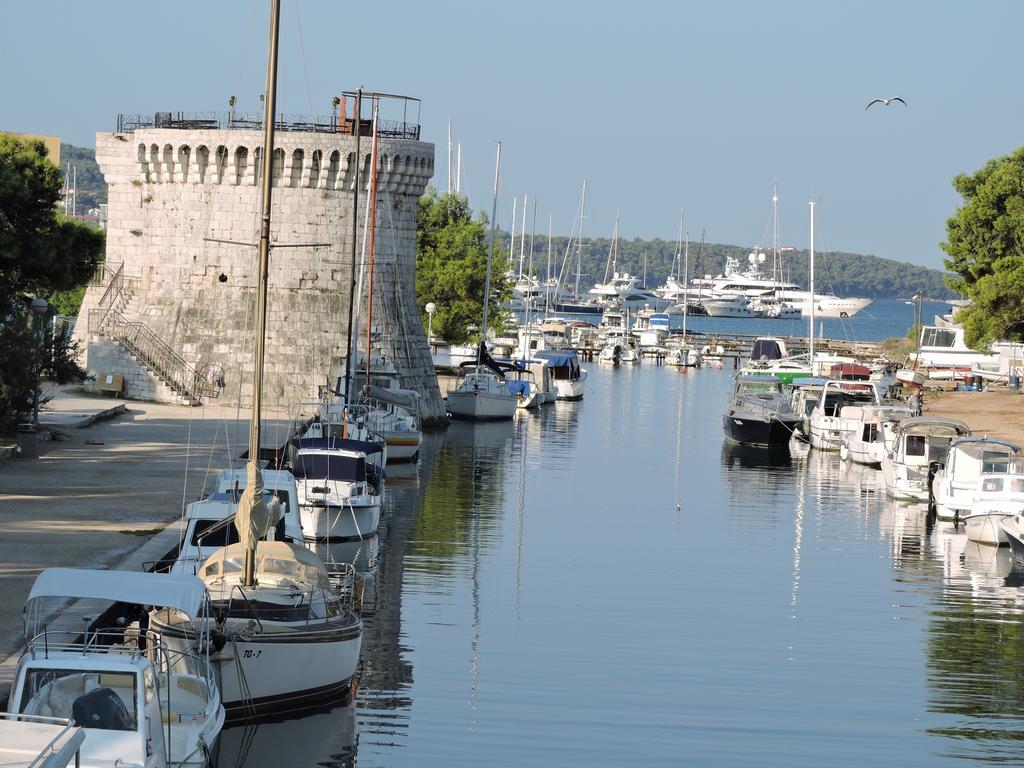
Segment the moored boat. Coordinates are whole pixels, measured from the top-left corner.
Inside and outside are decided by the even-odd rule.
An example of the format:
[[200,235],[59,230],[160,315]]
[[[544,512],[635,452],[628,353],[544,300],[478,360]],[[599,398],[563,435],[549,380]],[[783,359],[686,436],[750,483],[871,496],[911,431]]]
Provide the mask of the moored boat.
[[766,376],[737,375],[732,398],[723,417],[723,428],[728,439],[739,444],[768,446],[788,444],[801,418],[793,409],[784,392],[782,381],[774,377]]

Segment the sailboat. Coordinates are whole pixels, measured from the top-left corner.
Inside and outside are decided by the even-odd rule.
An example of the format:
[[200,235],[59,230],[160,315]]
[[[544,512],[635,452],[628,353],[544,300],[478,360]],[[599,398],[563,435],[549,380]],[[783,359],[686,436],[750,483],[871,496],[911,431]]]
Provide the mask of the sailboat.
[[681,296],[682,318],[682,340],[680,344],[672,346],[666,354],[666,364],[682,367],[699,367],[701,363],[701,355],[699,351],[686,341],[687,325],[689,310],[689,303],[685,288],[688,280],[688,253],[689,241],[688,232],[686,235],[685,246],[682,242],[684,234],[683,230],[685,211],[681,209],[679,227],[679,233],[677,239],[677,251],[674,262],[678,266],[678,262],[682,260],[683,270],[682,283],[675,283],[682,286]]
[[478,421],[511,419],[517,410],[518,398],[510,389],[504,375],[505,371],[491,358],[486,348],[487,323],[490,298],[491,272],[495,241],[495,222],[500,171],[501,145],[498,141],[497,150],[489,248],[486,271],[481,334],[476,360],[461,364],[465,372],[459,387],[448,395],[448,411],[454,418]]
[[[255,353],[246,484],[234,518],[240,541],[213,552],[196,573],[209,592],[213,610],[203,627],[217,638],[212,660],[218,675],[222,698],[228,721],[250,720],[350,698],[352,680],[358,662],[362,636],[362,621],[353,608],[354,570],[351,565],[337,566],[331,571],[301,543],[263,540],[281,513],[279,503],[265,501],[263,479],[258,462],[260,443],[267,309],[278,41],[281,0],[271,0],[271,33],[263,130],[261,216],[257,281]],[[179,610],[165,609],[151,612],[148,623],[172,652],[189,650],[193,642],[192,634],[185,630],[187,617]]]

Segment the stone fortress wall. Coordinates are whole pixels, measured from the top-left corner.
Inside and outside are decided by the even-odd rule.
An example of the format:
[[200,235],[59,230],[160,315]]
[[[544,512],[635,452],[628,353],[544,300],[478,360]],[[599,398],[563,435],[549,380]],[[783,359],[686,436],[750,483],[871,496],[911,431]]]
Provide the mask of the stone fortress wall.
[[[225,384],[219,404],[249,403],[251,390],[262,132],[255,130],[141,128],[126,133],[97,133],[97,160],[109,186],[107,265],[125,264],[126,290],[116,309],[127,319],[141,322],[199,371],[210,365],[223,368]],[[341,371],[345,352],[351,271],[352,216],[358,216],[359,248],[369,196],[371,138],[361,137],[359,211],[353,211],[356,136],[339,133],[288,131],[276,133],[273,166],[272,223],[264,402],[272,409],[315,398],[320,387],[333,386]],[[415,295],[416,224],[418,201],[434,171],[433,145],[408,138],[381,138],[378,143],[377,208],[373,324],[402,377],[403,386],[420,392],[424,422],[443,421],[444,412]],[[125,357],[111,348],[112,341],[93,334],[88,340],[89,371],[139,376],[137,371],[111,371]],[[91,286],[83,304],[82,317],[99,301],[105,286]]]

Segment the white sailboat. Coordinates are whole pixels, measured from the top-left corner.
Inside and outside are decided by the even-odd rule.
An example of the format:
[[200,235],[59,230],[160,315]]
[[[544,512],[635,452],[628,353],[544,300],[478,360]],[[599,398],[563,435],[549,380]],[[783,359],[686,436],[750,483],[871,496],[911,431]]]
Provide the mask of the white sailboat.
[[[500,174],[501,143],[497,142],[497,149],[489,251],[486,270],[481,337],[475,362],[465,374],[458,388],[448,394],[448,411],[454,418],[478,421],[512,419],[517,409],[518,403],[517,396],[509,389],[503,373],[490,357],[486,350],[487,324],[490,299],[491,269],[495,239],[495,221]],[[464,367],[469,368],[470,364],[463,363]]]
[[[215,551],[197,572],[213,601],[213,615],[200,627],[221,639],[213,659],[228,720],[250,720],[350,698],[352,678],[359,658],[363,623],[353,609],[354,569],[348,564],[330,573],[315,555],[298,543],[262,540],[281,515],[280,503],[265,501],[263,479],[257,463],[260,446],[271,225],[271,210],[280,0],[271,0],[271,32],[264,119],[264,145],[262,151],[262,204],[257,275],[255,353],[246,484],[234,518],[240,542]],[[184,631],[184,615],[179,609],[152,612],[149,625],[172,651],[184,651],[191,647],[192,636]],[[357,96],[357,119],[362,120],[362,91]],[[355,185],[360,183],[357,163]]]

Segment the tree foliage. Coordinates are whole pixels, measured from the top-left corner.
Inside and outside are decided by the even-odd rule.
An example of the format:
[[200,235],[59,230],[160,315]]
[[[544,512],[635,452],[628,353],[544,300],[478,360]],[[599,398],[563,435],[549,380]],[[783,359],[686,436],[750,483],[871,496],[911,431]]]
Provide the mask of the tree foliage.
[[34,316],[29,309],[32,296],[52,296],[55,291],[70,291],[83,284],[91,277],[103,253],[103,233],[85,225],[57,216],[57,206],[62,190],[62,179],[59,171],[47,157],[45,146],[38,141],[0,135],[0,319],[0,357],[6,362],[0,370],[0,423],[7,425],[25,418],[31,410],[37,369],[60,383],[83,378],[85,374],[75,362],[73,345],[67,337],[48,333],[45,319]]
[[964,201],[947,223],[947,241],[941,244],[949,257],[944,264],[956,275],[948,281],[951,288],[968,296],[973,302],[957,316],[964,325],[967,344],[981,349],[993,341],[1001,339],[1018,341],[1024,339],[1024,147],[1009,155],[991,160],[973,175],[959,174],[952,183]]
[[[432,188],[419,200],[417,233],[416,294],[425,327],[429,324],[425,307],[430,301],[436,305],[437,310],[430,325],[434,334],[452,343],[464,343],[472,338],[482,319],[488,246],[486,217],[482,212],[475,220],[467,198],[451,194],[440,194]],[[494,328],[500,328],[503,318],[498,308],[509,292],[503,272],[503,262],[497,258],[492,270],[489,321]]]

